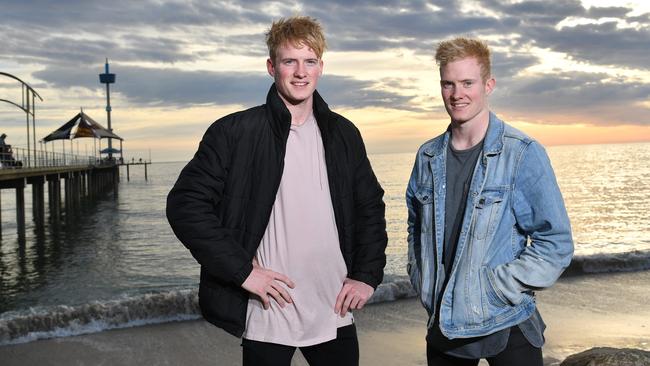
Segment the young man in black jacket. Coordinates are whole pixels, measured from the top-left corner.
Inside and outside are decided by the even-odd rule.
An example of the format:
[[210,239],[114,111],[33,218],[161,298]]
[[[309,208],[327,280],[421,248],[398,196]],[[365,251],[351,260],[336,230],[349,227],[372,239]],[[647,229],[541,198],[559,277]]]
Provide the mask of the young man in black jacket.
[[351,310],[362,308],[382,280],[387,240],[384,215],[383,192],[370,166],[360,133],[350,121],[331,111],[315,89],[323,67],[322,55],[326,46],[321,27],[312,17],[294,17],[274,22],[267,34],[269,53],[267,68],[275,82],[271,87],[265,104],[221,118],[208,129],[194,157],[184,169],[168,197],[167,216],[176,235],[201,265],[199,300],[203,316],[210,322],[243,340],[243,365],[289,365],[296,348],[300,348],[310,365],[358,365],[358,344]]

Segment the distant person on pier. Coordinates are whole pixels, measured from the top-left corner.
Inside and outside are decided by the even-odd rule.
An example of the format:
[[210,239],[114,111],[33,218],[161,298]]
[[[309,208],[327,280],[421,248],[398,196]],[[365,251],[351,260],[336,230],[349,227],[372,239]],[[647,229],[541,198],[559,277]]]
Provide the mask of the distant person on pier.
[[6,144],[5,140],[7,136],[5,133],[2,133],[0,136],[0,146],[2,147],[6,146]]
[[520,365],[543,366],[542,352],[544,324],[535,304],[535,292],[551,286],[572,260],[573,246],[569,220],[551,164],[543,147],[536,141],[505,123],[489,110],[488,97],[496,87],[490,66],[490,51],[485,43],[474,39],[459,38],[440,43],[435,54],[439,67],[442,99],[451,120],[446,132],[422,145],[418,151],[406,195],[408,211],[408,274],[429,315],[426,352],[429,365],[477,365],[483,357],[493,366]]
[[316,89],[323,67],[322,56],[326,46],[320,24],[314,18],[297,16],[274,22],[266,36],[269,54],[266,66],[275,83],[270,87],[265,104],[221,118],[207,130],[194,157],[183,170],[168,197],[167,216],[176,235],[201,265],[199,300],[203,315],[208,321],[238,337],[242,337],[243,366],[289,365],[297,347],[311,365],[359,365],[359,350],[352,310],[361,309],[382,281],[387,241],[383,192],[371,168],[360,133],[350,121],[331,110]]

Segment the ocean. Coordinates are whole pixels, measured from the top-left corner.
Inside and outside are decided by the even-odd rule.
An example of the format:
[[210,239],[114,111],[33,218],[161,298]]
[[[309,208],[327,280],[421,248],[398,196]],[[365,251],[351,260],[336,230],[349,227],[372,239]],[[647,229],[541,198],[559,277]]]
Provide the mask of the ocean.
[[[2,190],[1,203],[2,237],[0,241],[0,345],[25,342],[42,338],[80,334],[136,325],[198,318],[196,298],[199,267],[190,254],[175,237],[165,219],[165,198],[185,162],[150,164],[146,182],[142,167],[132,167],[129,182],[123,169],[117,194],[110,193],[96,200],[83,202],[78,210],[63,214],[59,223],[46,219],[45,227],[36,227],[31,217],[31,210],[26,210],[27,231],[25,242],[19,241],[16,231],[14,190]],[[565,274],[587,276],[598,273],[650,270],[650,170],[650,143],[557,146],[547,147],[571,220],[577,256]],[[414,153],[369,155],[374,170],[386,192],[388,244],[385,283],[382,287],[383,300],[405,296],[406,240],[406,214],[404,191],[413,163]],[[30,186],[25,191],[26,207],[31,207]]]

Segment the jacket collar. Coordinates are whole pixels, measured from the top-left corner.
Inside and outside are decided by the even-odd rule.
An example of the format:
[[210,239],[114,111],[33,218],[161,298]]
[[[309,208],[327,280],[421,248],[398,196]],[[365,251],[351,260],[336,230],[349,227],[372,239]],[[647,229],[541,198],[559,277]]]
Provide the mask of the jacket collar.
[[[484,140],[483,150],[485,155],[495,155],[500,153],[503,148],[503,141],[505,130],[505,125],[494,113],[490,112],[489,117],[489,123]],[[440,155],[446,150],[451,134],[451,126],[450,124],[442,138],[435,139],[431,145],[424,149],[425,154],[432,157]]]
[[[285,140],[287,139],[291,123],[291,115],[284,102],[279,95],[275,83],[271,85],[266,99],[267,111],[269,122],[274,133],[277,137]],[[328,134],[330,124],[329,120],[331,112],[327,104],[316,90],[313,92],[313,105],[314,115],[320,129],[324,144]]]

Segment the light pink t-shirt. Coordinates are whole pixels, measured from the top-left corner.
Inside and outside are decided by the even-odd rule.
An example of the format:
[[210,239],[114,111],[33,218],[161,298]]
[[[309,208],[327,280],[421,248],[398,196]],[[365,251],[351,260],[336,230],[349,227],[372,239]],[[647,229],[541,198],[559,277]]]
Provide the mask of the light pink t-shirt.
[[261,300],[250,298],[248,304],[246,329],[242,337],[252,340],[301,347],[322,343],[336,338],[337,327],[348,325],[354,321],[350,312],[343,318],[334,312],[336,298],[347,275],[347,269],[341,252],[329,188],[322,138],[313,114],[304,124],[291,126],[287,143],[283,174],[268,225],[256,255],[257,260],[262,267],[287,275],[295,284],[294,290],[286,287],[294,302],[281,308],[274,299],[270,299],[270,309],[264,310]]

